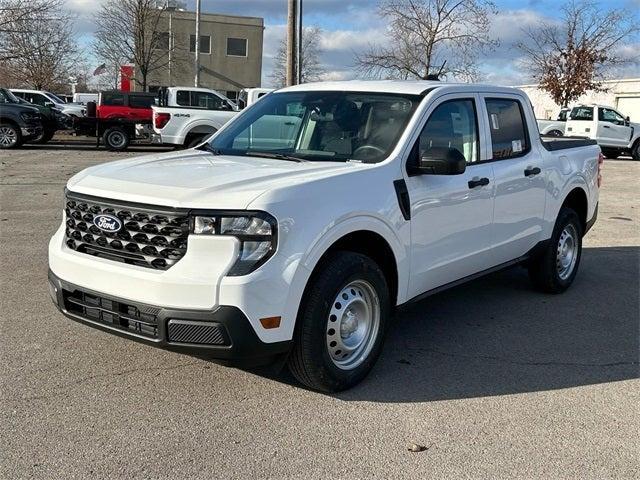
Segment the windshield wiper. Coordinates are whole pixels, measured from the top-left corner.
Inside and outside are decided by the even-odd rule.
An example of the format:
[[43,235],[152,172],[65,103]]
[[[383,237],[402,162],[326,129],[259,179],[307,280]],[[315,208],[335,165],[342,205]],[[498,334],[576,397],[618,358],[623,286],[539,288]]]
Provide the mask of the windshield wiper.
[[298,163],[303,162],[307,162],[308,160],[298,157],[282,153],[270,152],[259,151],[247,150],[245,155],[255,156],[255,157],[275,159],[289,161],[297,162]]

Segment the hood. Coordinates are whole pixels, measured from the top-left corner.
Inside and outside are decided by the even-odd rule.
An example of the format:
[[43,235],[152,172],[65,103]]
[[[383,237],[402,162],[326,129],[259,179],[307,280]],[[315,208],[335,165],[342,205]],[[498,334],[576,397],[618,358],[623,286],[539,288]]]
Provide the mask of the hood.
[[358,164],[338,162],[306,162],[298,163],[282,160],[251,157],[216,155],[204,151],[189,150],[181,152],[165,153],[112,162],[88,168],[71,178],[67,187],[74,192],[106,198],[180,208],[244,209],[261,194],[277,186],[296,184],[336,173],[345,172],[354,168]]

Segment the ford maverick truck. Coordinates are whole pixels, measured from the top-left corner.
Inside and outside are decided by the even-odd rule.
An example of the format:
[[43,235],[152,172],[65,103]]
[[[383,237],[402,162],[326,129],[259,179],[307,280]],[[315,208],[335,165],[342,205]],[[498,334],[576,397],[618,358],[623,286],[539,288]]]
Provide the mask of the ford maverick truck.
[[299,85],[273,92],[237,115],[197,148],[111,162],[85,169],[67,181],[62,224],[49,243],[49,289],[56,305],[67,317],[93,327],[155,346],[242,364],[284,360],[299,382],[320,391],[339,391],[355,385],[369,373],[381,351],[396,308],[480,275],[517,264],[526,266],[535,288],[558,294],[568,289],[579,271],[583,237],[596,221],[603,155],[594,140],[565,137],[541,139],[528,97],[520,90],[493,86],[419,81],[349,81]]

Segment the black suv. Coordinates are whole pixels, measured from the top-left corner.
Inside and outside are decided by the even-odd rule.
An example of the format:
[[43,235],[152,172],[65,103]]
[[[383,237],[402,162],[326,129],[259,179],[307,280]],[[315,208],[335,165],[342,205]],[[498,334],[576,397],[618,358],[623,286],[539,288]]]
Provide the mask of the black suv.
[[18,147],[23,143],[39,136],[43,133],[42,119],[38,109],[32,106],[21,104],[17,97],[6,89],[0,87],[0,149],[5,149]]

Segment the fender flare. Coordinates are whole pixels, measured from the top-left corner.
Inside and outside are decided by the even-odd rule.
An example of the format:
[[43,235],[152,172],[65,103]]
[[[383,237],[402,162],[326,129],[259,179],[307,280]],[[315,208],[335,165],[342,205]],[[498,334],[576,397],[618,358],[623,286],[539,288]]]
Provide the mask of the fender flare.
[[343,218],[328,226],[320,233],[301,258],[293,276],[286,304],[288,306],[284,316],[292,318],[295,323],[303,298],[304,292],[313,272],[322,257],[334,243],[346,235],[359,231],[370,231],[379,235],[385,239],[393,252],[396,261],[398,281],[398,290],[396,304],[400,304],[406,301],[407,289],[409,278],[409,258],[405,247],[400,240],[396,231],[379,218],[369,215],[356,214],[355,216]]

